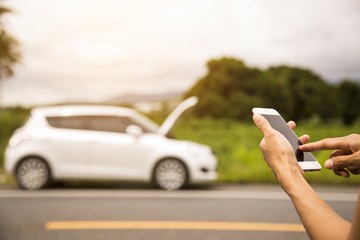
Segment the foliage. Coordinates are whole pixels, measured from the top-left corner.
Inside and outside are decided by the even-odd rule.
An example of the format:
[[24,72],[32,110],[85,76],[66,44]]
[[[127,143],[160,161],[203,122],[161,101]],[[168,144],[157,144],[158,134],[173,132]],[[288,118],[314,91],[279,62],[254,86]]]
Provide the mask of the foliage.
[[1,6],[0,7],[0,74],[5,77],[9,77],[13,75],[14,73],[14,65],[20,62],[21,56],[19,49],[19,42],[7,31],[6,31],[4,26],[1,21],[1,18],[3,14],[11,12],[11,10],[5,7]]
[[339,85],[339,89],[340,101],[342,104],[341,113],[343,120],[344,123],[349,125],[353,123],[359,115],[360,109],[360,85],[355,83],[350,80],[349,80],[344,79]]
[[0,29],[0,70],[4,77],[8,77],[13,76],[14,72],[14,65],[18,63],[21,59],[21,55],[19,51],[19,44],[17,40],[11,35],[9,33],[2,29]]
[[[262,135],[258,129],[251,123],[242,122],[231,119],[194,118],[189,113],[182,117],[170,134],[179,139],[190,140],[211,146],[219,160],[219,182],[277,182],[271,171],[263,160],[258,145]],[[296,132],[300,135],[307,133],[315,140],[321,139],[327,137],[343,136],[351,133],[360,132],[360,121],[354,123],[352,127],[344,126],[338,122],[323,124],[317,116],[311,119],[303,122],[298,122],[298,126]],[[7,108],[0,111],[0,178],[2,174],[3,158],[4,151],[12,132],[19,127],[29,113],[29,109],[17,108]],[[320,173],[307,173],[306,178],[314,183],[351,183],[360,184],[358,178],[344,179],[334,175],[331,171],[323,169]],[[325,152],[315,153],[318,160],[322,163],[326,160],[329,152]],[[162,122],[164,118],[163,114],[150,116],[156,118],[158,122]]]
[[[174,130],[173,135],[180,139],[186,139],[205,144],[211,146],[219,160],[219,182],[277,182],[272,173],[263,159],[259,146],[262,135],[258,129],[251,123],[240,122],[232,119],[226,119],[196,118],[188,117],[182,119]],[[309,134],[312,140],[319,140],[328,137],[344,136],[356,132],[360,132],[360,124],[351,127],[345,126],[340,123],[332,123],[324,124],[320,122],[310,121],[308,122],[299,122],[298,126],[295,130],[298,135]],[[306,173],[306,179],[313,183],[360,184],[360,178],[353,176],[347,179],[336,176],[333,172],[324,168],[319,172],[314,172]],[[323,151],[314,153],[315,156],[322,165],[330,153],[329,151]]]
[[352,124],[360,115],[359,107],[360,101],[360,85],[354,81],[350,80],[343,81],[338,85],[332,85],[327,82],[318,75],[310,70],[297,67],[283,66],[274,66],[264,70],[247,66],[243,61],[232,58],[221,58],[221,59],[209,61],[207,65],[208,73],[203,77],[190,89],[185,93],[185,97],[195,95],[199,97],[199,103],[195,108],[194,114],[199,117],[228,118],[249,121],[251,116],[251,109],[256,106],[259,107],[269,107],[274,108],[281,112],[286,118],[300,120],[308,119],[318,115],[322,121],[330,122],[336,119],[340,119],[346,124]]
[[23,108],[18,107],[14,108],[0,109],[0,168],[3,164],[3,154],[9,139],[11,135],[24,121],[26,117],[29,113],[29,110]]

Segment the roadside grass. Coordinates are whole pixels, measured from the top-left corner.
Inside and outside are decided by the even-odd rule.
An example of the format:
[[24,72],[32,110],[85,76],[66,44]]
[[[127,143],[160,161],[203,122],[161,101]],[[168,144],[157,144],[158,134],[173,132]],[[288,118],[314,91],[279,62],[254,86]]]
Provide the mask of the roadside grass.
[[[185,115],[178,122],[171,134],[178,139],[189,140],[209,145],[215,152],[219,160],[219,182],[230,183],[272,183],[277,181],[263,159],[259,146],[262,135],[254,124],[241,122],[229,119],[218,120],[209,118],[198,119]],[[22,123],[29,112],[29,109],[14,108],[10,109],[0,109],[0,185],[5,184],[14,184],[14,178],[6,177],[3,168],[3,161],[4,151],[12,132]],[[323,124],[315,118],[307,122],[299,123],[295,130],[299,136],[308,133],[313,141],[328,137],[336,137],[343,136],[353,133],[360,133],[360,120],[351,127],[346,127],[339,123]],[[305,174],[307,179],[312,183],[327,184],[360,184],[360,176],[353,176],[348,179],[342,178],[335,175],[329,170],[324,169],[319,172],[311,172]],[[329,155],[330,151],[313,153],[322,165]],[[157,122],[162,122],[164,116],[159,116],[155,115],[150,117]]]
[[16,184],[16,182],[14,178],[6,175],[4,169],[0,168],[0,186],[4,185],[9,186],[15,186]]
[[[232,120],[197,119],[193,118],[186,118],[178,123],[177,127],[174,129],[173,134],[176,138],[189,140],[205,144],[211,146],[219,159],[219,182],[242,183],[269,183],[276,182],[276,180],[263,158],[259,147],[259,143],[262,137],[261,132],[251,123],[244,123]],[[309,121],[310,122],[299,123],[295,130],[298,135],[306,134],[310,135],[312,142],[327,137],[338,137],[347,135],[353,133],[360,133],[360,124],[356,124],[351,127],[346,127],[339,123],[323,124],[317,122]],[[324,168],[319,172],[311,172],[305,173],[306,178],[310,183],[329,184],[360,184],[360,179],[358,176],[353,176],[347,179],[335,175],[333,172]],[[330,151],[314,152],[314,154],[323,167],[324,160],[327,160]]]

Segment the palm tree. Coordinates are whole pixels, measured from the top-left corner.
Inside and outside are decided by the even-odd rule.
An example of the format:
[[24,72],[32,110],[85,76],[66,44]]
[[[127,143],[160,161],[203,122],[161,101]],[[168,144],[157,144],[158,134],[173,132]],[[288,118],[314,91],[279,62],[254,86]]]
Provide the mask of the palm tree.
[[21,61],[21,55],[19,49],[19,44],[17,40],[10,34],[6,31],[2,22],[1,18],[4,14],[12,11],[6,7],[0,6],[0,108],[2,105],[3,99],[3,93],[2,84],[5,79],[14,75],[14,66]]

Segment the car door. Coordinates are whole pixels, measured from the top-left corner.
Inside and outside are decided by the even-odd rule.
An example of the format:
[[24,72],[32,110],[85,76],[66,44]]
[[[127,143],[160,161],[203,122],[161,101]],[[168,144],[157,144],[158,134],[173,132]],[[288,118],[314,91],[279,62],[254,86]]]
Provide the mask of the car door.
[[144,176],[144,169],[146,160],[150,150],[141,138],[125,133],[127,127],[135,123],[129,117],[113,116],[91,116],[89,119],[89,127],[93,133],[89,148],[89,153],[91,157],[91,167],[90,172],[95,178],[122,179],[127,179],[132,180],[137,179],[141,180]]
[[49,153],[54,173],[57,177],[64,178],[86,178],[88,173],[89,161],[88,147],[89,139],[91,135],[88,131],[84,130],[84,116],[49,116],[47,119],[48,124],[52,127],[44,140],[44,145]]

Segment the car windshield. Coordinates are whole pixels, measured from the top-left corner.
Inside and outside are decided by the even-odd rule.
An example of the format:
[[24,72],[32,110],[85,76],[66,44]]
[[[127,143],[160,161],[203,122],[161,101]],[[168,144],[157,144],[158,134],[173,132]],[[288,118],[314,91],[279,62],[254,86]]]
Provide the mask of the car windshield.
[[138,117],[134,118],[133,119],[135,123],[135,124],[143,128],[144,132],[153,133],[157,133],[159,128],[159,127],[156,123],[144,116],[139,114],[135,115]]

